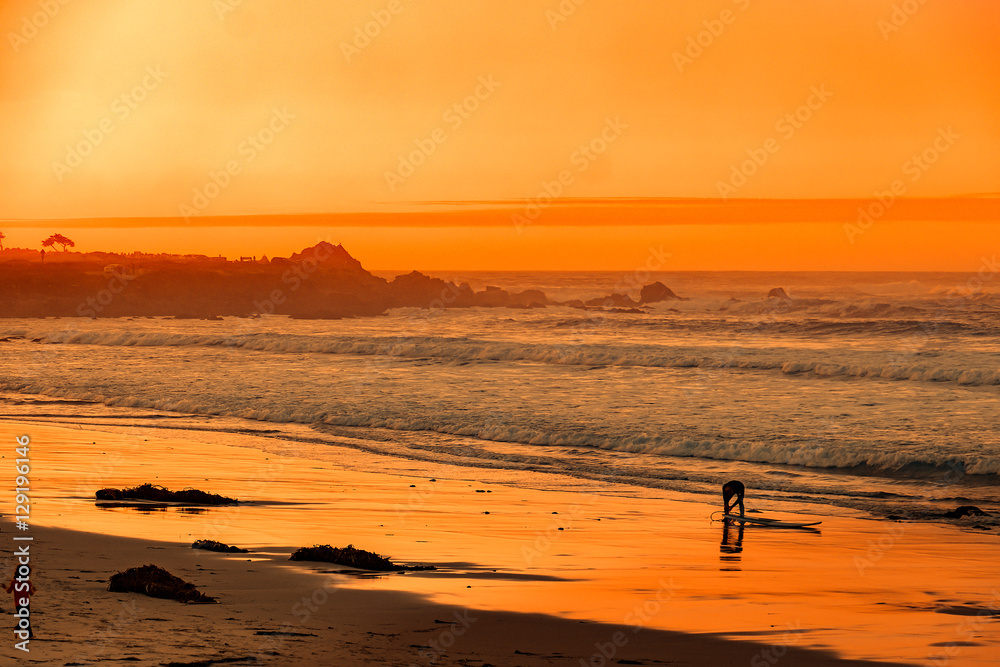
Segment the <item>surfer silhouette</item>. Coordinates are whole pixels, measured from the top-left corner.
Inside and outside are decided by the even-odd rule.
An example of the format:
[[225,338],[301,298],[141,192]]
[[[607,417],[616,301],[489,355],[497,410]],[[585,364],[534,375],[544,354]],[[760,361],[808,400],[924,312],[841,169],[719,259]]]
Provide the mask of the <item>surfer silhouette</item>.
[[[739,480],[731,480],[723,485],[722,490],[725,513],[728,514],[738,503],[741,517],[745,515],[744,501],[745,487]],[[735,497],[731,505],[729,501]]]

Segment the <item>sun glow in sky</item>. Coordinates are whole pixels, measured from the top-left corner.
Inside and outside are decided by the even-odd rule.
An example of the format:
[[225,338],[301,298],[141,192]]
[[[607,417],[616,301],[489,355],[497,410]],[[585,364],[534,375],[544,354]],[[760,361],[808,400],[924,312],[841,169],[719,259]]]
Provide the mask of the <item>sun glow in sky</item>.
[[[982,252],[997,248],[1000,180],[1000,4],[989,0],[824,2],[733,0],[690,2],[527,0],[519,3],[391,0],[291,3],[274,0],[90,0],[86,2],[14,0],[0,4],[0,109],[0,221],[10,245],[35,246],[52,219],[95,219],[71,224],[80,249],[156,249],[230,254],[285,254],[319,238],[342,240],[367,266],[397,268],[407,253],[425,253],[407,263],[440,268],[627,268],[653,243],[672,245],[678,268],[913,268],[975,270]],[[340,220],[271,219],[268,226],[220,224],[215,216],[321,214],[390,215],[419,211],[440,215],[414,226],[412,217]],[[855,199],[833,215],[808,200],[794,203],[801,216],[743,205],[756,198],[790,200]],[[664,198],[708,199],[708,216],[661,205]],[[901,206],[903,198],[948,198],[947,211]],[[119,220],[124,217],[169,217],[172,230]],[[616,207],[608,198],[654,200],[648,205]],[[880,197],[887,210],[867,208]]]

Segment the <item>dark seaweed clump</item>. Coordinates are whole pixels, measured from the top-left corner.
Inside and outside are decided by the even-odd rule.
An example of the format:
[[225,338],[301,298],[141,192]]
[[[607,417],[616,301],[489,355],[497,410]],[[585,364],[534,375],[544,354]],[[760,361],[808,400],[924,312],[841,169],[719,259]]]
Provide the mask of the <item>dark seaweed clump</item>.
[[111,576],[109,581],[108,590],[112,592],[131,592],[144,594],[150,597],[175,600],[186,603],[204,604],[218,602],[215,598],[209,597],[198,591],[194,585],[171,574],[167,571],[154,565],[130,568],[124,572],[119,572]]
[[146,483],[135,487],[120,489],[107,488],[99,490],[96,494],[96,500],[121,501],[135,499],[163,502],[175,502],[208,505],[220,505],[239,504],[238,500],[194,489],[186,489],[179,491],[171,491],[161,486]]
[[196,549],[200,549],[226,553],[248,553],[249,550],[211,540],[204,539],[202,540],[197,540],[192,544],[192,548]]
[[389,559],[374,553],[356,548],[352,545],[342,548],[336,548],[329,545],[315,545],[317,546],[299,548],[291,556],[289,560],[326,562],[353,568],[374,571],[399,571],[434,570],[434,566],[410,566],[394,564]]

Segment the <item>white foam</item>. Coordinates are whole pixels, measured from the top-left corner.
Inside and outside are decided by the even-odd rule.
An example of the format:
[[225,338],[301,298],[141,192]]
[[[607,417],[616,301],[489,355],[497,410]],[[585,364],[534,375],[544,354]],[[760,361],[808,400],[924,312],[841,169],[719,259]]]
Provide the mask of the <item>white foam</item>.
[[[84,332],[57,332],[44,337],[44,342],[83,345],[151,347],[214,346],[261,352],[300,354],[306,353],[437,359],[446,362],[494,361],[587,366],[620,366],[715,369],[731,368],[780,372],[788,375],[805,374],[828,378],[844,377],[955,383],[980,386],[1000,384],[1000,369],[993,355],[950,355],[945,358],[916,356],[900,351],[811,350],[731,346],[682,347],[670,345],[617,345],[599,342],[561,345],[518,341],[497,341],[457,337],[362,337],[346,335],[304,335],[265,333],[228,336],[161,332],[88,331]],[[993,367],[974,367],[992,359]],[[840,356],[845,363],[836,363],[830,358]]]

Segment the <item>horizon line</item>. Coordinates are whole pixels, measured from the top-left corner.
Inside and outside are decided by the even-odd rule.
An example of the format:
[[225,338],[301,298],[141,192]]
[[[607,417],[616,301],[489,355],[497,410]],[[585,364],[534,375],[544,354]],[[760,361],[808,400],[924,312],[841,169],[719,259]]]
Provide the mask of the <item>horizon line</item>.
[[849,223],[867,216],[882,221],[905,222],[992,222],[1000,220],[1000,193],[983,193],[938,197],[896,197],[887,192],[873,198],[730,198],[547,198],[543,196],[519,200],[447,201],[409,202],[418,209],[227,214],[190,216],[170,215],[15,218],[0,218],[0,225],[17,228],[56,224],[71,227],[259,227],[263,226],[412,227],[500,227],[512,225],[604,227],[721,224]]

